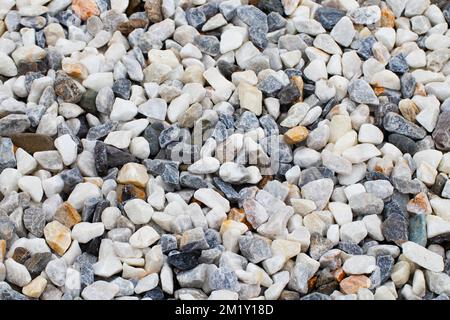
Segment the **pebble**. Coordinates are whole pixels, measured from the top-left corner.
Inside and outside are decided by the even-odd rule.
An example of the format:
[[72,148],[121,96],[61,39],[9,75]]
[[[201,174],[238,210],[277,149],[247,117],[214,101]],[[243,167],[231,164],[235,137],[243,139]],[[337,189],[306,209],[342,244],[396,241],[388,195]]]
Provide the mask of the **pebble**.
[[370,25],[375,23],[379,21],[381,17],[381,11],[379,7],[377,6],[366,6],[368,7],[363,7],[351,10],[348,14],[348,15],[353,22],[357,24],[361,24]]
[[327,204],[331,196],[333,189],[334,184],[332,180],[327,178],[328,179],[319,179],[308,183],[302,187],[301,192],[305,199],[311,200],[315,203],[317,210],[322,210]]
[[413,262],[426,269],[435,272],[440,272],[444,269],[444,265],[442,257],[435,253],[411,241],[408,241],[402,244],[402,251],[404,256]]
[[25,266],[16,262],[11,258],[8,258],[4,263],[6,270],[6,280],[11,283],[19,287],[24,287],[30,283],[32,279],[28,271]]
[[33,201],[38,202],[40,202],[43,196],[43,191],[41,181],[38,177],[32,176],[22,176],[17,182],[18,187],[29,194]]
[[47,224],[44,229],[44,233],[45,239],[50,248],[51,248],[61,256],[65,253],[71,244],[71,238],[70,229],[69,229],[57,221],[54,221]]
[[367,274],[372,273],[372,272],[375,268],[376,264],[375,257],[363,255],[357,255],[351,257],[344,262],[343,266],[343,270],[344,270],[346,274],[356,275],[361,274]]
[[348,86],[348,91],[351,99],[358,103],[378,105],[379,101],[372,89],[368,83],[361,79],[357,79],[350,82]]
[[160,238],[159,234],[151,227],[147,226],[143,226],[132,235],[131,234],[130,241],[129,239],[131,245],[136,248],[144,248],[149,246],[155,242]]
[[388,131],[397,133],[402,134],[413,139],[422,139],[425,137],[426,133],[424,129],[405,119],[399,115],[390,111],[384,118],[383,123],[384,128]]
[[86,300],[112,300],[120,290],[119,286],[115,284],[108,282],[99,280],[95,282],[83,289],[81,296]]
[[86,243],[97,237],[101,236],[104,232],[104,226],[102,223],[98,223],[80,222],[73,227],[71,234],[72,239],[77,241],[80,243]]

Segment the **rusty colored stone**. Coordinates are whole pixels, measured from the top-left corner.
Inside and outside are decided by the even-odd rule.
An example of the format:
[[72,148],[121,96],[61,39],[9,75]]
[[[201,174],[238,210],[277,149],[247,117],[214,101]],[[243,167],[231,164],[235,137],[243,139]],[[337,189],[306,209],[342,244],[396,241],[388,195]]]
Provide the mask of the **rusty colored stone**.
[[80,222],[81,222],[81,217],[79,213],[77,211],[70,203],[66,202],[65,202],[58,207],[54,216],[54,220],[58,221],[59,222],[65,226],[70,229],[71,228],[76,224]]
[[259,185],[257,185],[259,189],[263,189],[264,187],[268,182],[273,180],[273,176],[265,175],[258,184]]
[[117,197],[118,202],[122,202],[130,199],[137,198],[144,200],[145,200],[146,196],[145,191],[133,185],[129,184],[127,185],[119,184],[116,189]]
[[144,8],[147,15],[147,16],[152,23],[156,23],[162,21],[163,17],[161,9],[162,0],[146,0],[145,3]]
[[430,214],[432,213],[432,209],[427,196],[424,192],[420,192],[412,199],[408,202],[407,207],[407,211],[410,212],[417,214]]
[[339,268],[334,271],[333,272],[334,277],[336,280],[336,281],[340,282],[344,279],[346,275],[342,268]]
[[312,277],[308,280],[308,289],[311,290],[315,287],[318,279],[318,276],[316,275]]
[[394,28],[395,26],[395,16],[393,12],[386,6],[381,10],[381,17],[380,21],[381,27],[385,27]]
[[384,93],[384,88],[382,87],[374,87],[373,89],[375,94],[378,96]]
[[14,145],[23,149],[29,153],[32,154],[35,152],[41,151],[54,150],[54,144],[53,140],[50,136],[42,134],[30,133],[19,133],[11,135],[11,139]]
[[72,9],[76,15],[80,17],[80,19],[86,21],[89,17],[94,16],[99,16],[100,12],[95,1],[96,0],[73,0],[72,3]]
[[70,76],[78,79],[83,80],[88,77],[88,71],[86,67],[83,64],[79,63],[64,63],[62,66],[63,71],[67,73]]
[[123,35],[127,36],[134,30],[138,28],[144,28],[147,26],[147,22],[145,20],[141,19],[130,19],[132,20],[125,21],[120,24],[119,25],[117,30],[121,32]]
[[231,209],[228,215],[228,219],[234,220],[237,221],[242,222],[242,218],[243,220],[245,217],[245,213],[243,209],[241,208],[231,208]]
[[295,144],[305,140],[308,136],[309,132],[307,128],[303,126],[297,126],[288,130],[284,135],[284,141],[288,144]]
[[237,221],[245,224],[248,226],[249,230],[252,230],[253,228],[246,218],[244,209],[242,208],[232,208],[228,214],[228,219],[231,220]]
[[370,279],[366,276],[362,275],[355,275],[347,277],[340,282],[340,287],[341,291],[345,294],[356,294],[360,288],[369,288],[371,284],[371,283]]

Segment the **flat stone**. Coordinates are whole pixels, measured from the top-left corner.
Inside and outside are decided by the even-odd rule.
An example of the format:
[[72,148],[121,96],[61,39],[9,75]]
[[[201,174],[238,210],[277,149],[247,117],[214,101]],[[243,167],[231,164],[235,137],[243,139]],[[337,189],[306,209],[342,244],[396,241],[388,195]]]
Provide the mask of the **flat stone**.
[[86,300],[112,300],[119,291],[119,286],[115,284],[109,282],[103,281],[97,281],[92,284],[88,286],[82,291],[81,296]]
[[10,137],[14,144],[15,145],[23,149],[29,153],[32,154],[39,151],[45,151],[54,149],[53,139],[47,135],[35,133],[14,133]]
[[442,257],[435,253],[411,241],[408,241],[402,244],[402,250],[405,257],[422,267],[428,270],[436,272],[442,272],[444,268],[444,265]]
[[422,128],[409,121],[397,114],[390,111],[383,119],[383,125],[386,130],[390,132],[401,134],[416,140],[424,138],[426,134],[425,130]]

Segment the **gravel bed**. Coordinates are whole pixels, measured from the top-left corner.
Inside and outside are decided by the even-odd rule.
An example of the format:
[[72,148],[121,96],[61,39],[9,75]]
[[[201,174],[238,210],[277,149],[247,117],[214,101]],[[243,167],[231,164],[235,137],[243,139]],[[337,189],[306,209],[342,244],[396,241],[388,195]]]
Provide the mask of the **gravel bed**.
[[450,2],[443,0],[0,0],[0,300],[159,300],[168,299],[191,300],[449,300],[450,290]]

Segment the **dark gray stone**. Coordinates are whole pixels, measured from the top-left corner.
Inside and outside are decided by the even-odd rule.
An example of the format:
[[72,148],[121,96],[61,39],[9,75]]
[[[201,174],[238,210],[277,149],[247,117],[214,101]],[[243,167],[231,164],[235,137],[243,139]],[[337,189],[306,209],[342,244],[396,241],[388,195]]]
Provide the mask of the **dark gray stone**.
[[242,199],[241,198],[238,192],[228,183],[217,177],[214,177],[213,180],[214,183],[217,187],[224,195],[230,202],[234,203],[238,202]]
[[45,213],[43,212],[41,208],[35,207],[32,207],[25,209],[23,215],[23,222],[26,229],[32,234],[36,237],[42,237],[43,235],[45,224]]
[[241,254],[245,257],[251,262],[256,264],[271,257],[272,253],[268,240],[262,238],[257,236],[249,236],[245,235],[240,237],[239,242],[239,246]]
[[51,259],[52,255],[49,251],[44,253],[37,253],[33,254],[30,258],[25,261],[24,266],[26,267],[30,274],[33,278],[39,275],[45,268],[48,263]]
[[160,244],[161,245],[161,249],[164,254],[166,254],[173,250],[174,250],[178,249],[177,240],[175,236],[170,234],[163,234],[160,239],[159,245]]
[[406,217],[401,214],[393,213],[388,216],[382,223],[382,232],[384,237],[386,241],[397,243],[395,244],[400,245],[404,242],[408,241],[408,221]]
[[15,168],[16,166],[16,161],[15,156],[13,150],[13,144],[10,138],[4,138],[0,137],[0,172],[7,168]]
[[114,131],[117,126],[117,122],[109,121],[107,122],[106,122],[90,128],[88,132],[86,137],[88,140],[92,140],[95,141],[107,136],[111,131]]
[[202,29],[200,28],[205,24],[207,20],[206,16],[204,12],[198,8],[191,8],[185,12],[186,14],[186,19],[189,25],[190,25],[198,29]]
[[412,75],[411,73],[405,73],[401,76],[400,80],[401,82],[401,91],[403,98],[411,98],[414,94],[416,87],[416,83],[415,79]]
[[390,279],[394,264],[394,258],[390,255],[381,255],[376,257],[376,264],[380,269],[380,276],[381,274],[380,284],[383,284]]
[[31,123],[27,115],[19,114],[10,114],[0,119],[0,136],[9,136],[15,134],[24,132],[30,128]]
[[112,87],[112,91],[114,92],[115,96],[123,99],[128,100],[131,94],[131,81],[127,79],[119,79],[114,82],[114,83]]
[[198,251],[182,252],[181,252],[174,250],[168,254],[168,257],[167,262],[174,267],[181,270],[189,270],[195,268],[199,263],[198,259],[199,259],[200,254]]
[[179,126],[178,124],[174,124],[166,129],[162,130],[159,136],[159,143],[161,148],[164,148],[172,142],[179,141],[181,137],[180,136],[181,131]]
[[386,130],[390,132],[402,134],[415,140],[422,139],[426,136],[426,131],[422,128],[415,124],[407,120],[398,114],[393,112],[388,112],[383,120],[383,125]]
[[412,157],[418,150],[418,148],[416,142],[410,138],[404,135],[393,133],[395,134],[390,134],[388,138],[388,141],[397,147],[403,153],[409,153]]
[[346,15],[345,11],[341,10],[331,7],[321,6],[316,10],[314,18],[321,23],[322,26],[327,30],[331,30],[337,23],[342,17]]
[[409,71],[409,68],[404,55],[403,53],[397,55],[392,57],[389,61],[388,65],[388,69],[395,73],[399,74],[403,74]]
[[7,241],[11,240],[14,234],[15,228],[14,223],[10,220],[8,216],[0,216],[0,239],[3,239]]
[[271,75],[265,78],[265,79],[258,83],[257,88],[263,92],[266,96],[271,97],[275,97],[282,88],[283,86],[281,82],[278,79]]
[[143,162],[150,174],[161,176],[162,180],[166,183],[173,185],[178,185],[180,177],[179,176],[179,172],[178,168],[179,166],[179,162],[169,160],[155,159],[148,159]]
[[358,55],[364,60],[366,60],[372,56],[373,55],[372,50],[373,45],[377,42],[376,38],[372,35],[367,37],[360,40],[359,41],[359,47],[357,50]]
[[287,23],[286,19],[284,19],[280,13],[276,12],[271,12],[267,14],[268,31],[270,32],[278,30],[284,27],[285,27],[286,23]]
[[432,135],[437,149],[445,152],[450,151],[450,111],[445,111],[440,114],[438,120],[437,124],[434,131]]
[[237,277],[234,271],[225,267],[219,267],[209,276],[208,283],[209,287],[213,290],[228,290],[232,291],[237,292],[239,291],[240,287]]
[[193,175],[186,172],[181,172],[180,175],[180,186],[187,188],[194,189],[194,190],[202,188],[208,188],[208,183],[200,176]]
[[363,254],[363,250],[359,245],[354,243],[350,241],[340,241],[338,244],[337,248],[349,254],[354,255],[361,255]]
[[197,35],[194,39],[194,43],[200,50],[200,51],[213,57],[217,56],[220,52],[220,41],[214,36],[201,35]]

